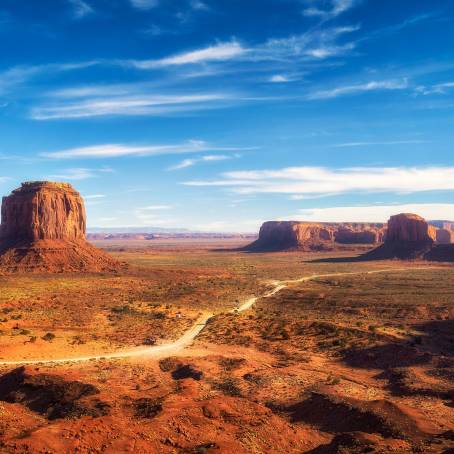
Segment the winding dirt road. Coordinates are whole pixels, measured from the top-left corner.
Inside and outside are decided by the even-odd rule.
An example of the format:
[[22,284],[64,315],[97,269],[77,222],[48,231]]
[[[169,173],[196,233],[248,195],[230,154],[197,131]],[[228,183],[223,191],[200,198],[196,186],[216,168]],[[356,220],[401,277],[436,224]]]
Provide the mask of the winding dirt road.
[[[112,359],[130,358],[143,356],[155,358],[163,357],[175,354],[189,346],[206,326],[210,319],[212,319],[215,315],[211,313],[206,313],[201,315],[194,325],[182,336],[176,341],[164,344],[138,349],[132,349],[114,353],[91,356],[83,356],[70,358],[50,359],[23,360],[15,361],[0,361],[0,365],[9,365],[14,366],[32,364],[50,364],[73,363]],[[293,280],[278,280],[270,281],[270,285],[274,286],[274,288],[262,295],[250,298],[236,308],[231,311],[231,313],[238,313],[243,312],[251,308],[258,300],[271,297],[290,285],[309,281],[320,278],[325,278],[364,274],[365,275],[392,272],[400,272],[410,270],[422,270],[429,267],[419,268],[408,267],[406,268],[394,268],[369,271],[316,274]]]

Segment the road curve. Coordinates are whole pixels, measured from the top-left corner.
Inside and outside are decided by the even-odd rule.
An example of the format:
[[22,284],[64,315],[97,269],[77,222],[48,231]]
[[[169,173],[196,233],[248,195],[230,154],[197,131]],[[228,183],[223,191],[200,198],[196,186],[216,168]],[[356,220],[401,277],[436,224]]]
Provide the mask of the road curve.
[[[14,366],[40,364],[42,365],[49,364],[75,363],[101,360],[129,358],[144,356],[149,357],[160,357],[172,355],[177,353],[189,346],[206,326],[210,319],[215,315],[211,313],[205,313],[199,317],[195,324],[178,339],[173,342],[157,345],[139,349],[133,349],[107,354],[75,357],[71,358],[22,360],[16,361],[0,361],[0,366],[4,365]],[[369,271],[348,272],[321,274],[315,274],[292,280],[274,280],[269,283],[275,287],[260,296],[252,297],[236,308],[231,311],[231,313],[238,313],[243,312],[251,308],[259,299],[271,297],[285,288],[289,285],[309,281],[320,278],[324,278],[365,274],[363,275],[391,272],[398,272],[410,270],[418,270],[427,269],[430,267],[418,268],[409,267],[405,268],[385,269]]]

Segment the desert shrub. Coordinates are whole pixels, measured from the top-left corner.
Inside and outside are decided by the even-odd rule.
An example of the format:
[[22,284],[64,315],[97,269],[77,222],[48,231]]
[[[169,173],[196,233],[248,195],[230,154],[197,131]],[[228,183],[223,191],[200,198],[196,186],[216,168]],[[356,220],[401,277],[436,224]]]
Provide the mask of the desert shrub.
[[48,342],[50,342],[55,339],[56,335],[50,332],[49,332],[47,333],[43,336],[42,335],[42,339]]

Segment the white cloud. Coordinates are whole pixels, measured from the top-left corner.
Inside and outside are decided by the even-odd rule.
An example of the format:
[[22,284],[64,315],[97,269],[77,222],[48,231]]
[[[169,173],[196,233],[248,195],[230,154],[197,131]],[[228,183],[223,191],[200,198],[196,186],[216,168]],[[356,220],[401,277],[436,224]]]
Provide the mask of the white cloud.
[[381,192],[410,193],[429,191],[454,190],[454,167],[357,167],[334,169],[322,167],[292,167],[275,170],[234,171],[222,174],[222,178],[217,180],[208,180],[190,181],[182,184],[193,186],[214,186],[230,188],[233,192],[245,194],[262,193],[277,193],[295,195],[329,195],[356,192],[364,192],[377,193]]
[[291,63],[296,57],[300,61],[304,59],[309,60],[322,60],[331,57],[335,57],[349,53],[356,47],[355,42],[339,43],[339,39],[344,36],[355,32],[359,30],[360,26],[345,26],[343,27],[333,27],[321,29],[320,28],[314,29],[300,35],[295,35],[283,38],[276,38],[270,39],[263,44],[249,49],[249,53],[244,57],[254,61],[273,61]]
[[292,81],[286,76],[284,75],[278,74],[270,77],[269,81],[275,83],[284,83]]
[[236,154],[234,155],[208,155],[196,158],[189,159],[185,159],[176,165],[169,168],[169,170],[177,170],[194,166],[198,163],[205,162],[221,161],[226,160],[232,159],[241,156]]
[[141,207],[140,210],[148,211],[163,210],[169,210],[173,208],[171,205],[148,205],[150,206]]
[[319,6],[321,2],[322,3],[326,3],[319,0],[310,0],[305,3],[312,5],[303,10],[303,14],[308,17],[317,17],[325,20],[333,18],[345,12],[354,7],[359,3],[358,0],[332,0],[329,2],[330,4],[328,9],[323,9]]
[[210,9],[208,5],[204,2],[200,0],[192,0],[190,3],[190,5],[193,10],[200,11],[209,11]]
[[416,92],[419,94],[427,95],[434,94],[445,94],[454,88],[454,82],[447,82],[443,83],[437,84],[430,86],[420,86],[416,88]]
[[93,60],[94,61],[89,61],[74,63],[48,64],[40,65],[22,66],[15,66],[0,72],[0,94],[6,93],[18,86],[24,84],[34,77],[82,69],[90,67],[98,64],[101,62]]
[[141,10],[149,10],[154,8],[159,5],[159,0],[130,0],[133,7],[138,9]]
[[152,95],[140,94],[132,96],[117,96],[91,97],[83,99],[71,99],[67,101],[60,101],[55,104],[39,106],[32,109],[31,118],[35,120],[49,120],[83,118],[119,115],[161,115],[198,110],[217,108],[229,100],[230,95],[221,93],[209,93],[207,94],[175,95]]
[[82,0],[69,0],[69,1],[73,8],[73,12],[74,18],[79,19],[81,19],[93,13],[94,13],[94,11],[92,7],[86,2]]
[[316,208],[299,210],[296,215],[288,217],[287,219],[326,222],[385,222],[393,215],[401,213],[413,213],[421,215],[428,220],[447,219],[454,219],[454,204],[445,204],[415,203],[413,204],[379,205],[359,206],[350,206],[332,207]]
[[82,168],[72,168],[70,169],[66,169],[63,174],[58,174],[50,175],[50,179],[67,180],[82,180],[90,178],[96,177],[96,171],[92,169]]
[[336,148],[364,147],[369,146],[392,146],[396,145],[417,144],[426,144],[431,142],[420,140],[397,140],[395,141],[386,141],[364,142],[349,142],[331,145],[331,147]]
[[360,93],[375,91],[396,90],[403,90],[409,87],[408,81],[405,79],[400,80],[389,80],[375,81],[359,84],[342,86],[327,90],[322,90],[316,91],[308,95],[308,99],[314,100],[319,99],[329,99],[347,95],[352,95]]
[[141,69],[151,69],[170,66],[176,66],[217,61],[222,61],[231,60],[247,52],[237,41],[230,41],[232,42],[220,43],[204,48],[172,56],[157,60],[136,60],[128,62],[135,67]]
[[98,199],[105,198],[106,196],[102,194],[94,194],[92,195],[87,195],[83,196],[84,198],[85,199],[90,200],[94,199]]
[[204,141],[196,140],[192,140],[179,144],[157,145],[144,145],[140,146],[119,144],[108,144],[74,148],[50,152],[46,152],[40,153],[41,156],[56,159],[87,158],[112,158],[126,156],[143,156],[194,153],[210,151],[238,151],[242,148],[232,147],[225,147],[213,146]]

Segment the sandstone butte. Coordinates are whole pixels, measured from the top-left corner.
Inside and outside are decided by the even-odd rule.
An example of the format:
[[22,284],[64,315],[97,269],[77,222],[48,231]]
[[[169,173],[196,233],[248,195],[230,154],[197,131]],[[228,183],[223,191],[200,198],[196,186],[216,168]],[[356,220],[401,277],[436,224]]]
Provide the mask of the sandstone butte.
[[385,233],[385,224],[359,223],[319,223],[292,221],[270,221],[265,223],[260,227],[259,238],[244,249],[254,251],[274,251],[296,249],[307,251],[328,250],[334,249],[336,244],[363,244],[376,245],[383,241]]
[[81,196],[70,184],[41,181],[23,183],[20,188],[13,190],[11,194],[2,200],[0,234],[0,270],[4,272],[24,271],[29,272],[85,272],[116,271],[121,266],[119,262],[86,241],[86,215],[84,202]]
[[[423,218],[415,214],[404,213],[398,215],[392,216],[388,222],[388,227],[386,237],[384,244],[364,255],[363,258],[372,260],[379,259],[421,259],[443,261],[452,261],[454,258],[454,249],[452,244],[447,244],[448,242],[440,241],[440,236],[444,235],[436,227],[432,226]],[[435,244],[436,241],[441,244]]]

